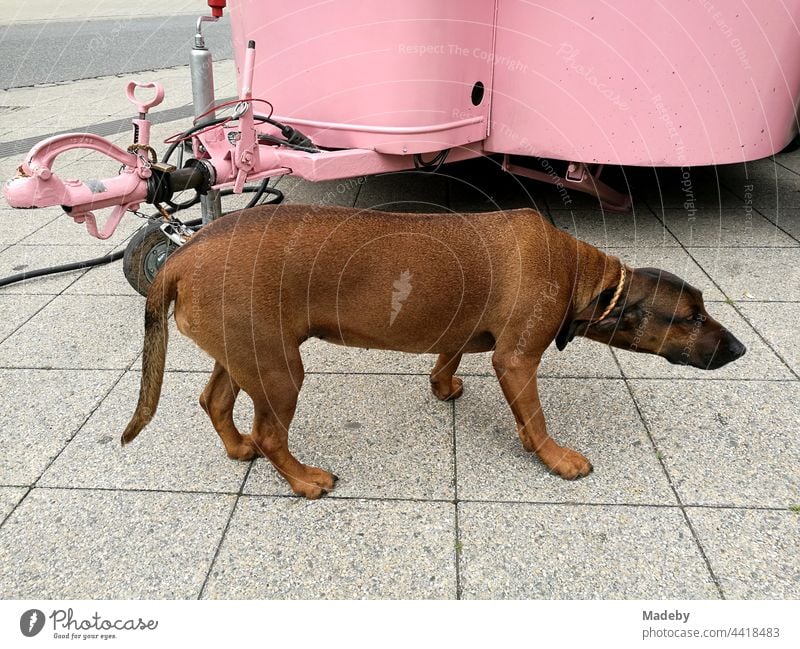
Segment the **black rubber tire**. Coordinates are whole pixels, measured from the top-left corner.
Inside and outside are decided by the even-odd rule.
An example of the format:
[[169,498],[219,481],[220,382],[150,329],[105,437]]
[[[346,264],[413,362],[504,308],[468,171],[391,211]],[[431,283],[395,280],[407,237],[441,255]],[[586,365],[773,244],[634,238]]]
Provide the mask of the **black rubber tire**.
[[128,244],[124,252],[123,261],[123,272],[129,284],[141,295],[146,296],[158,270],[170,254],[179,248],[165,236],[160,228],[163,222],[159,221],[143,227],[137,231]]

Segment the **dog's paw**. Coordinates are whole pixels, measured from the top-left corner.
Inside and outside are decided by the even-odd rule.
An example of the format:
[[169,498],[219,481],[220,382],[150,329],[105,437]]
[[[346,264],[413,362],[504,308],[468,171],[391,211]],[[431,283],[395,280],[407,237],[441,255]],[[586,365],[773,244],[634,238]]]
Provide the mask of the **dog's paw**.
[[305,472],[300,476],[286,476],[292,490],[296,495],[304,497],[308,499],[317,499],[329,492],[333,490],[338,477],[331,473],[319,468],[310,466],[304,465]]
[[578,452],[568,448],[562,447],[558,453],[550,457],[545,463],[552,472],[567,480],[574,480],[589,475],[593,469],[592,465],[587,458]]
[[251,460],[261,455],[255,443],[250,435],[242,435],[240,443],[234,447],[226,448],[226,452],[229,458],[234,460],[247,461]]
[[431,388],[434,395],[440,400],[445,401],[458,399],[463,393],[463,383],[462,379],[454,375],[451,379],[451,384],[448,390],[448,386],[443,386],[441,382],[431,382]]

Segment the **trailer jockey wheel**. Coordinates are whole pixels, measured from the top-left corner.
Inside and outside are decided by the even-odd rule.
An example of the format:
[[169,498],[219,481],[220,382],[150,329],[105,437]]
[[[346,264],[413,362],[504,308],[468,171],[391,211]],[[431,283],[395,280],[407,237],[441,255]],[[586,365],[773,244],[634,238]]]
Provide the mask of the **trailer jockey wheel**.
[[167,238],[160,228],[162,222],[158,221],[139,229],[132,238],[124,251],[123,264],[123,272],[130,285],[141,295],[146,296],[157,272],[171,253],[177,250],[178,246]]

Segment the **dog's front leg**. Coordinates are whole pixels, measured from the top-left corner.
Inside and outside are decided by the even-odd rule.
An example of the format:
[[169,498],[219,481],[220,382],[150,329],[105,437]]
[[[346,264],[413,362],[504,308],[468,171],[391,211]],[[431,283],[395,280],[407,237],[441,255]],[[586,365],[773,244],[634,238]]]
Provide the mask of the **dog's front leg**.
[[283,358],[277,357],[265,364],[275,369],[252,368],[242,386],[254,401],[254,414],[252,438],[255,445],[287,481],[295,494],[315,500],[333,489],[338,478],[332,473],[319,468],[303,464],[292,455],[288,446],[288,432],[295,412],[299,392],[303,382],[304,374],[299,349],[283,348]]
[[514,352],[506,353],[495,352],[492,358],[492,363],[504,394],[516,419],[518,433],[525,449],[536,453],[549,469],[566,479],[575,479],[589,474],[592,470],[592,465],[583,455],[571,449],[558,445],[547,433],[545,421],[538,394],[537,375],[540,358],[528,356]]

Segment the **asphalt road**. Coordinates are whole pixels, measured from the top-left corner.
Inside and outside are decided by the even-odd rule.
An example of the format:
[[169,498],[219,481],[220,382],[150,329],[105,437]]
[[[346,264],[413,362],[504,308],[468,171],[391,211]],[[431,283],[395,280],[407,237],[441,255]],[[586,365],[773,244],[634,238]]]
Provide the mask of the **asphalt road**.
[[[122,18],[73,22],[20,23],[0,26],[0,60],[4,63],[0,68],[0,88],[6,89],[44,83],[66,81],[169,67],[188,63],[188,51],[192,48],[196,17],[187,15],[168,17]],[[215,24],[204,24],[206,43],[216,60],[231,58],[230,28],[227,18]]]

